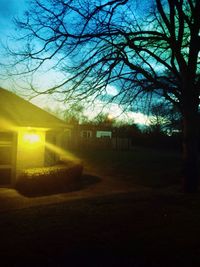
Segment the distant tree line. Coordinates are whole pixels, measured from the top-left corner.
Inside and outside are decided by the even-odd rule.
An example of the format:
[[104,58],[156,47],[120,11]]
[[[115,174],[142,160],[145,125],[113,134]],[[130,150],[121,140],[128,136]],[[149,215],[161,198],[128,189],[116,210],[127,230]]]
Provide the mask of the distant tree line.
[[63,111],[57,109],[54,112],[55,115],[59,116],[66,121],[67,124],[76,125],[81,125],[96,126],[110,128],[112,131],[112,136],[120,138],[127,138],[131,139],[131,144],[134,146],[142,146],[158,148],[168,149],[181,149],[182,135],[182,124],[181,115],[175,107],[171,105],[167,106],[166,104],[160,103],[158,102],[153,105],[149,112],[149,124],[141,127],[140,125],[134,123],[134,121],[127,121],[113,118],[107,113],[100,113],[95,117],[91,119],[84,114],[84,106],[80,104],[73,104],[67,109]]

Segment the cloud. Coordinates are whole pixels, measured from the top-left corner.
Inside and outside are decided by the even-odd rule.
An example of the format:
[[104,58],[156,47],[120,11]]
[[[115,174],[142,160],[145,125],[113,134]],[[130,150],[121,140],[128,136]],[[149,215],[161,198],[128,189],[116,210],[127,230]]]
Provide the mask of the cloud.
[[106,89],[106,93],[109,95],[114,96],[118,94],[118,91],[116,87],[111,85],[107,85]]

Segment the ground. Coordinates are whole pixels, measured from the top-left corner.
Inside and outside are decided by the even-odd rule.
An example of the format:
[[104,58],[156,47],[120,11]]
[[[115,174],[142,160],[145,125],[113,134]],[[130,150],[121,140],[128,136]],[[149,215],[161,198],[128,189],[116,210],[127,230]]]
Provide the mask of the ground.
[[190,195],[184,195],[180,190],[178,174],[179,156],[173,152],[143,150],[139,149],[131,152],[119,152],[101,151],[95,157],[93,152],[87,153],[75,152],[82,159],[85,166],[85,173],[82,179],[82,189],[73,192],[33,198],[22,196],[12,189],[1,189],[0,196],[0,237],[0,250],[2,266],[83,266],[132,266],[136,267],[179,266],[199,266],[200,262],[200,194]]

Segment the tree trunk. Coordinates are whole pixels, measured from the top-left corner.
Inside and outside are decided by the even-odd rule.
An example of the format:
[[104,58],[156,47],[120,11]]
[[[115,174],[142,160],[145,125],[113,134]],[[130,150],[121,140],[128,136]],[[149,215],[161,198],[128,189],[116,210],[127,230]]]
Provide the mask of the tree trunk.
[[199,141],[198,130],[199,126],[198,125],[198,108],[197,110],[193,112],[190,110],[194,108],[194,107],[189,110],[189,112],[185,112],[184,116],[183,117],[183,188],[184,192],[188,193],[192,193],[197,192],[198,188],[198,179],[199,181],[198,172],[198,145]]

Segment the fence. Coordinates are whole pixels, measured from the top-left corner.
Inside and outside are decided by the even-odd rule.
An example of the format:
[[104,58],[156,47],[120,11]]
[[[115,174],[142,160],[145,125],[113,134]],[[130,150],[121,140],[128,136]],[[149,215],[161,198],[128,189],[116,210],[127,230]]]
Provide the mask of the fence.
[[66,138],[63,138],[62,145],[63,148],[66,149],[71,149],[80,150],[84,149],[97,150],[112,150],[110,149],[117,150],[129,150],[132,148],[131,139],[127,138],[121,138],[117,137],[109,138],[77,138],[70,137]]

